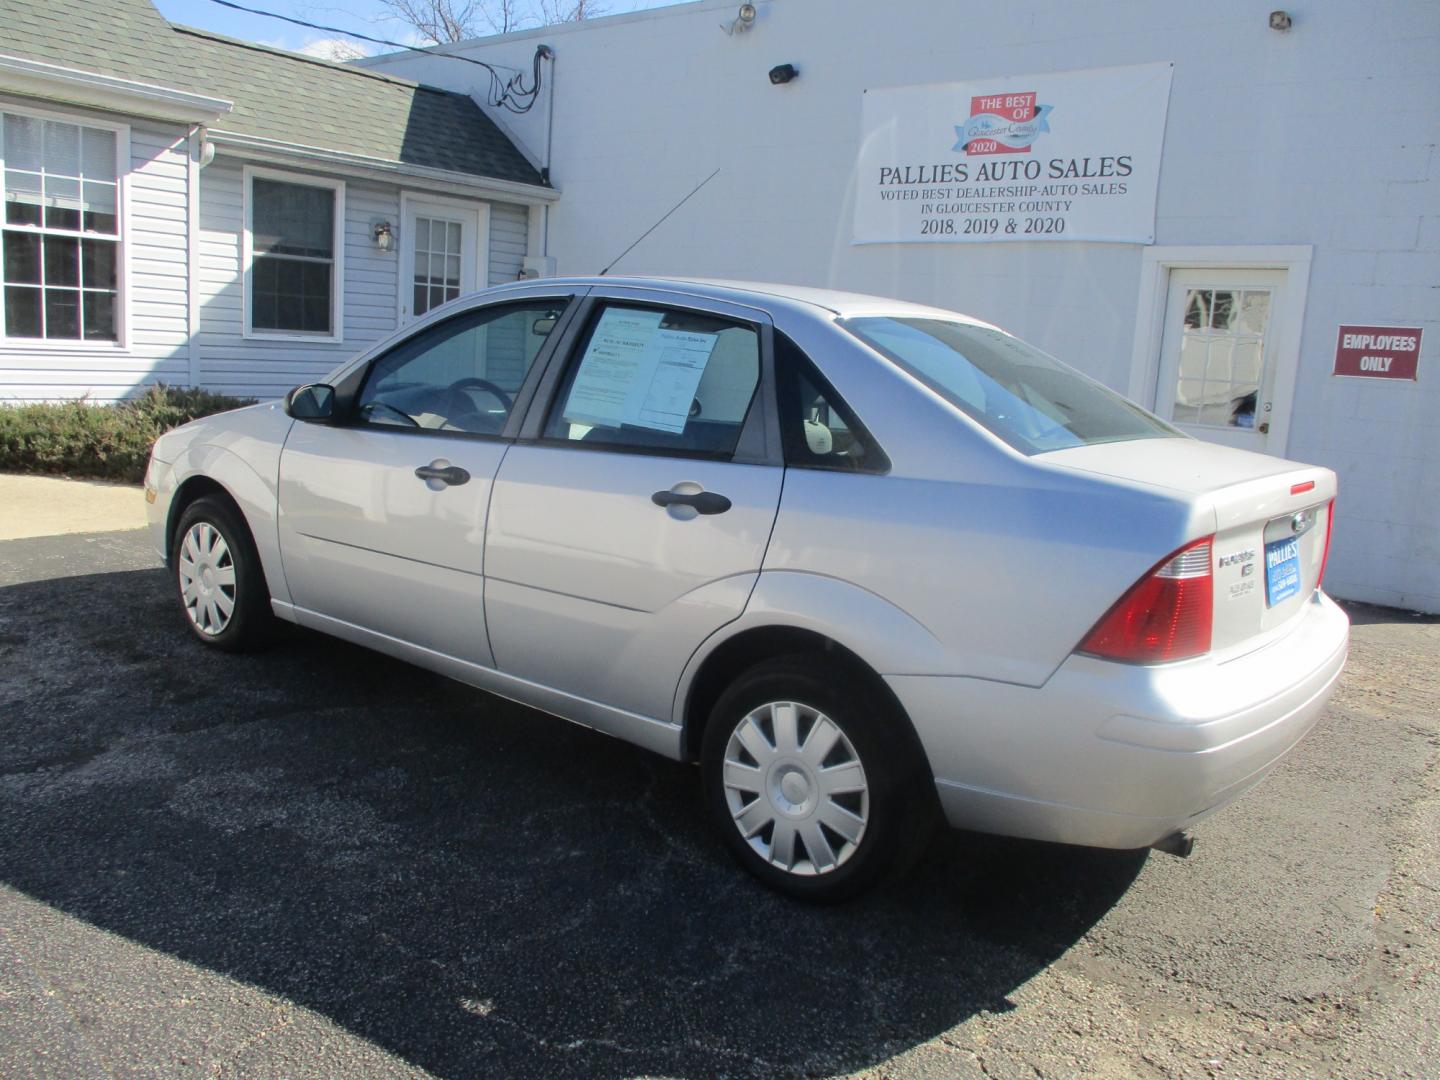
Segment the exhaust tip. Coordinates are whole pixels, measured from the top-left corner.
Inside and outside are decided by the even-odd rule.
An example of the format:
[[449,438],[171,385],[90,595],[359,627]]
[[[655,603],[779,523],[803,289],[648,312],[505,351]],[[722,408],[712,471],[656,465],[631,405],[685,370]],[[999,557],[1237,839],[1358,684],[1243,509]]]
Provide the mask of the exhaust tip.
[[1176,831],[1164,837],[1150,845],[1152,849],[1180,858],[1188,858],[1193,851],[1195,842],[1193,837],[1184,831]]

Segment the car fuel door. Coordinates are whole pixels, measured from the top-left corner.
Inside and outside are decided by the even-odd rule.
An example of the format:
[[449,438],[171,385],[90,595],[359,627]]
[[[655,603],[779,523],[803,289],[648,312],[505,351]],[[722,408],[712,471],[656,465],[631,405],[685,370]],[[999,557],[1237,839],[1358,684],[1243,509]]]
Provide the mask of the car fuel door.
[[493,666],[484,613],[484,535],[492,484],[540,367],[536,363],[571,299],[563,296],[524,299],[472,309],[425,324],[353,375],[353,393],[337,393],[339,415],[332,423],[295,423],[282,453],[279,476],[279,541],[297,622],[382,648],[372,634],[484,666]]
[[553,361],[522,435],[501,466],[492,497],[486,544],[486,607],[496,664],[503,672],[646,718],[670,721],[680,671],[706,637],[742,613],[761,567],[780,499],[783,470],[772,406],[769,320],[755,309],[637,289],[616,288],[588,300],[576,319],[570,356]]

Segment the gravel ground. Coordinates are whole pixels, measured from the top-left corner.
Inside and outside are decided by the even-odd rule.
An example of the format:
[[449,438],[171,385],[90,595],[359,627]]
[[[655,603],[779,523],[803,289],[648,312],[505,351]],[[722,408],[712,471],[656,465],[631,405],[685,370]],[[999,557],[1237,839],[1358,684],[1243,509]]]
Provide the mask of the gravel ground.
[[947,834],[906,882],[843,908],[813,909],[772,896],[738,872],[703,825],[694,770],[338,642],[297,632],[263,656],[212,654],[187,636],[142,531],[0,542],[0,1076],[786,1076],[1434,1076],[1440,1053],[1440,803],[1440,620],[1357,606],[1351,664],[1320,727],[1265,784],[1197,830],[1197,852],[1187,861]]

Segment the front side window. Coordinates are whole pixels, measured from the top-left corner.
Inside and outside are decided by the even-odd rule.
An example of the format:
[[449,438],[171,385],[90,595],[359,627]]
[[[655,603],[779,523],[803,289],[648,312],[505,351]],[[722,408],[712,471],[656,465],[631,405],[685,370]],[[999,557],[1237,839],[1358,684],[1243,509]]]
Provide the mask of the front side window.
[[254,174],[249,182],[251,259],[249,301],[249,326],[255,331],[338,337],[336,291],[341,189],[338,184],[294,182]]
[[3,336],[8,339],[115,342],[119,340],[118,275],[121,245],[116,131],[3,112],[3,251]]
[[358,398],[356,420],[368,425],[493,435],[501,434],[514,408],[515,400],[536,358],[568,303],[566,299],[547,299],[467,312],[425,329],[375,361]]
[[919,379],[996,436],[1027,455],[1078,446],[1128,440],[1185,436],[1163,421],[1095,381],[1009,334],[992,328],[942,319],[907,317],[860,317],[842,320],[841,326],[904,370]]
[[604,306],[592,322],[562,383],[545,429],[545,437],[599,448],[640,449],[728,458],[733,454],[760,379],[759,336],[755,327],[726,318],[688,310],[634,307],[615,304]]

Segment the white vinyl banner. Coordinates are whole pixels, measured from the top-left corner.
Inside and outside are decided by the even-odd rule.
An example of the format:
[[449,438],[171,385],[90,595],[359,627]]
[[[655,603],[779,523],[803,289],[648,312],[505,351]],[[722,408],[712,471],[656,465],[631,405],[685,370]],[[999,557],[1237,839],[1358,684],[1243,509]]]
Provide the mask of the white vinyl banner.
[[1076,240],[1153,244],[1156,194],[1173,64],[1154,64],[871,90],[864,92],[854,222],[854,243],[974,242]]

